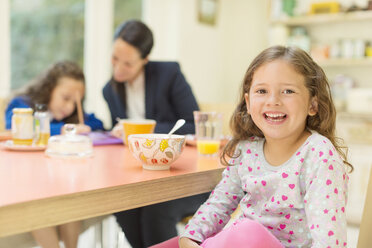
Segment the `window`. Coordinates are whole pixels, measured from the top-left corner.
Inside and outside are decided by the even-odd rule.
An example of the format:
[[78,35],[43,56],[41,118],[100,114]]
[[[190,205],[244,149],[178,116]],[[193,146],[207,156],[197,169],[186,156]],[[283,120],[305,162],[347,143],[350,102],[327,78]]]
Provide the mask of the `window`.
[[114,7],[114,25],[115,29],[119,25],[126,20],[131,19],[139,19],[140,21],[142,14],[142,1],[138,0],[124,0],[126,1],[120,0],[115,0]]
[[[107,126],[110,120],[108,111],[101,92],[104,85],[110,77],[111,69],[110,61],[112,40],[112,30],[124,21],[132,18],[141,19],[142,11],[142,0],[136,0],[42,0],[0,0],[0,7],[7,15],[9,12],[10,26],[10,62],[7,56],[0,60],[0,74],[4,76],[0,84],[3,95],[9,94],[8,89],[12,91],[16,90],[27,84],[38,75],[47,69],[51,64],[61,60],[71,60],[76,62],[85,70],[87,83],[85,109],[95,113]],[[0,30],[7,34],[8,21],[0,19]],[[8,38],[0,35],[0,44],[8,45]],[[1,71],[9,69],[9,63],[11,64],[10,83],[7,75]]]
[[84,0],[66,0],[62,1],[56,0],[30,0],[26,1],[20,0],[10,0],[11,16],[11,26],[10,30],[11,34],[11,89],[17,89],[26,84],[53,63],[62,60],[68,59],[76,62],[83,68],[84,44],[84,9],[85,5]]

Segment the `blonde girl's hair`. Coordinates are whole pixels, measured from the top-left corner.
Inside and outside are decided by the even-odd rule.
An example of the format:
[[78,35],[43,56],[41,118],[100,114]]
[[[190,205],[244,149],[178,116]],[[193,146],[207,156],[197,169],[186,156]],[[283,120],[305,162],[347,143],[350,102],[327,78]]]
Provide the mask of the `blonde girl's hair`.
[[[23,88],[14,95],[19,96],[23,96],[27,97],[30,102],[29,104],[35,109],[35,104],[44,104],[48,106],[49,102],[50,102],[52,93],[61,78],[65,77],[74,79],[80,81],[85,87],[85,77],[83,72],[80,66],[74,62],[65,60],[67,61],[60,61],[53,64],[47,69],[36,77],[32,82]],[[78,123],[78,118],[77,109],[75,108],[74,112],[70,116],[66,117],[63,121],[67,123]]]
[[249,93],[253,77],[256,70],[264,64],[277,60],[282,60],[292,65],[295,70],[304,77],[306,86],[309,91],[311,97],[316,97],[318,101],[318,111],[316,115],[307,117],[306,126],[307,129],[316,131],[330,140],[342,158],[345,165],[349,167],[350,173],[354,167],[348,162],[347,157],[348,148],[343,145],[343,140],[335,136],[336,116],[336,112],[331,95],[330,88],[326,75],[320,66],[316,64],[310,56],[301,49],[293,47],[273,46],[262,51],[252,62],[248,68],[245,75],[242,86],[238,104],[230,120],[230,126],[232,133],[232,139],[225,147],[221,155],[221,162],[226,165],[232,165],[227,161],[231,158],[235,158],[239,157],[241,152],[235,153],[236,146],[240,141],[249,139],[251,136],[264,137],[263,133],[254,123],[247,111],[244,94]]

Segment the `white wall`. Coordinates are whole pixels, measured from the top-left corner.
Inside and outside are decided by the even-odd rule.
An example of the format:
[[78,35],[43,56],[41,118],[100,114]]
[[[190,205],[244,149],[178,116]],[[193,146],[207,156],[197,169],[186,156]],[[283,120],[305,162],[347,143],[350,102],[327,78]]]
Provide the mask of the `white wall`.
[[[268,1],[264,0],[257,1],[255,0],[237,0],[229,1],[222,1],[222,8],[226,8],[221,20],[225,20],[225,24],[223,27],[224,43],[225,61],[223,67],[227,69],[226,73],[224,75],[224,81],[221,85],[222,90],[221,95],[221,99],[228,93],[229,100],[235,102],[238,93],[245,73],[250,63],[258,54],[260,52],[268,46],[268,36],[269,12]],[[226,85],[232,85],[232,87],[226,87]],[[226,92],[227,88],[231,91]]]
[[0,0],[0,35],[3,35],[0,39],[0,97],[6,97],[10,90],[10,62],[9,64],[10,58],[10,40],[9,29],[10,24],[9,9],[10,9],[9,0]]
[[84,70],[86,77],[86,82],[87,86],[86,95],[85,108],[87,112],[94,112],[97,117],[103,121],[106,128],[111,128],[111,120],[108,108],[102,94],[102,89],[111,76],[111,52],[113,32],[112,28],[113,24],[113,0],[100,1],[92,0],[86,0],[85,25],[84,62]]
[[235,103],[238,91],[246,69],[253,58],[263,49],[267,47],[268,7],[268,1],[246,0],[219,0],[217,23],[214,27],[199,23],[197,19],[197,1],[171,0],[144,0],[144,20],[154,31],[155,45],[150,59],[157,60],[176,60],[180,62],[184,73],[188,81],[191,85],[199,102],[218,103],[224,102]]

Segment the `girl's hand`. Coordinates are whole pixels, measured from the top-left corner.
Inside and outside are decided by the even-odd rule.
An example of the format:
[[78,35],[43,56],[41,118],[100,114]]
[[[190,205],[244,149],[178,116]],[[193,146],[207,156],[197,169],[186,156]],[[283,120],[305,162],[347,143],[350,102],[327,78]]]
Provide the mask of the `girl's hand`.
[[110,133],[111,135],[116,137],[122,139],[124,134],[123,131],[122,125],[119,124],[121,123],[117,123],[111,131]]
[[184,237],[183,237],[179,239],[179,248],[201,248],[201,246],[197,243],[194,241],[188,238]]
[[91,130],[90,126],[88,126],[84,124],[76,124],[76,133],[79,134],[83,133],[87,133],[91,132]]

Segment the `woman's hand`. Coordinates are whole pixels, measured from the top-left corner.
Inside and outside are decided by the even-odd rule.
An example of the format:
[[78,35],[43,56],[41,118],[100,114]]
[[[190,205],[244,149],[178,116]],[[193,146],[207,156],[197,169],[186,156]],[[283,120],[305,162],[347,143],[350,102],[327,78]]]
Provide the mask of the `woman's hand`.
[[69,126],[73,125],[75,128],[75,133],[78,134],[88,133],[91,132],[91,127],[87,125],[83,124],[65,124],[61,129],[61,134],[66,134],[66,127],[69,130],[71,130],[72,127]]
[[119,124],[121,123],[117,123],[111,131],[110,133],[111,135],[116,137],[122,139],[124,134],[123,131],[122,125]]
[[87,125],[83,124],[76,124],[75,129],[76,127],[76,133],[78,134],[87,133],[91,132],[91,127]]
[[183,237],[179,239],[179,248],[201,248],[201,246],[197,243],[194,241],[188,238],[184,237]]

